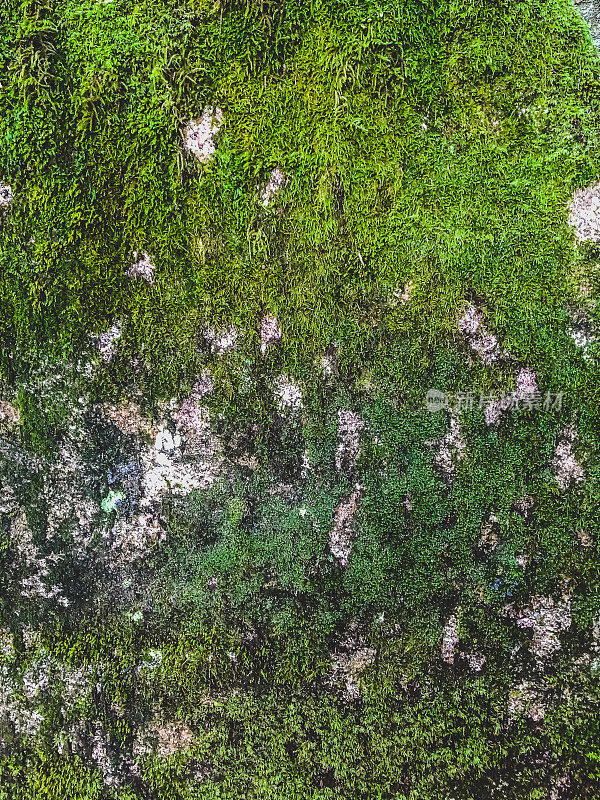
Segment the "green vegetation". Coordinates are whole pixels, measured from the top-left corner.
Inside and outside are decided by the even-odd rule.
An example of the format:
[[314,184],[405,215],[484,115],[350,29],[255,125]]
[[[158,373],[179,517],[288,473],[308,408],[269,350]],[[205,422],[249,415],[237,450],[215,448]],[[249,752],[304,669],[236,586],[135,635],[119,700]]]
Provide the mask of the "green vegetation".
[[[187,397],[202,369],[209,369],[216,385],[206,401],[233,470],[210,488],[162,503],[166,539],[124,580],[134,585],[124,602],[106,590],[111,576],[74,556],[52,562],[53,575],[70,598],[67,608],[22,597],[10,565],[12,511],[0,515],[0,624],[11,633],[14,657],[0,648],[0,666],[19,680],[37,657],[92,673],[93,694],[67,712],[52,691],[35,699],[45,719],[36,737],[18,737],[0,714],[0,800],[220,798],[402,800],[593,798],[600,796],[600,672],[591,639],[599,596],[600,418],[597,343],[586,361],[568,333],[574,309],[583,307],[594,322],[600,287],[600,248],[576,244],[566,211],[572,193],[600,175],[600,58],[570,0],[405,0],[247,0],[187,0],[7,0],[0,11],[0,176],[15,192],[11,208],[0,212],[0,389],[12,392],[21,415],[20,445],[37,458],[50,460],[72,424],[77,398],[99,402],[138,398],[151,416],[166,399]],[[433,461],[449,417],[427,411],[423,399],[431,386],[449,393],[511,390],[519,367],[534,371],[540,391],[564,392],[562,409],[512,411],[490,426],[479,408],[460,416],[466,451],[450,480]],[[508,622],[505,607],[569,591],[572,622],[542,677],[527,647],[534,634]],[[43,540],[48,517],[40,472],[1,446],[0,476],[22,481],[19,498],[36,543],[48,557],[68,543]],[[134,770],[124,756],[156,715],[190,727],[194,743],[163,758],[145,753]],[[467,301],[474,304],[511,358],[488,366],[470,349],[456,322]],[[215,156],[204,165],[182,150],[182,128],[209,106],[224,110]],[[560,490],[549,469],[558,434],[572,421],[585,480]],[[341,568],[328,543],[333,521],[358,482],[361,488],[348,567]],[[355,469],[335,469],[339,411],[352,408],[366,422]],[[358,679],[359,696],[344,695],[344,679],[331,680],[332,654],[343,652],[350,625],[355,649],[373,651]],[[486,656],[482,672],[439,658],[443,624],[459,607],[461,650]],[[526,680],[544,682],[547,709],[542,719],[507,713],[511,692]],[[100,335],[119,320],[124,324],[116,355],[87,376],[84,367]],[[303,407],[296,415],[278,411],[272,385],[284,373],[301,386]],[[236,348],[219,356],[210,351],[201,332],[230,325],[240,332]],[[119,780],[103,778],[92,743],[96,724],[106,735]],[[257,203],[257,191],[277,166],[290,180],[268,209]],[[134,251],[147,251],[156,265],[153,284],[126,276]],[[260,319],[269,312],[282,324],[282,342],[260,354]],[[86,458],[126,451],[130,440],[83,441]],[[317,362],[328,349],[336,354],[333,375],[324,379]],[[496,549],[479,544],[490,515],[495,516]],[[36,651],[23,643],[30,629],[41,631]],[[152,648],[162,653],[158,667],[142,666]],[[100,501],[98,471],[85,490]],[[571,794],[549,794],[566,777]],[[529,514],[517,507],[523,497],[533,498]]]

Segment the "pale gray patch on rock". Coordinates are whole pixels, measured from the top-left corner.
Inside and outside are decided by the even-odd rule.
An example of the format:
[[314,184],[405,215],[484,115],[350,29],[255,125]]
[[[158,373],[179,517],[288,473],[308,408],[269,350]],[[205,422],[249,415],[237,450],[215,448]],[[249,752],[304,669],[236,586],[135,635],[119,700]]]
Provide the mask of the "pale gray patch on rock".
[[533,597],[530,604],[518,611],[512,603],[504,607],[504,613],[508,618],[513,620],[519,628],[532,630],[532,637],[529,648],[539,666],[545,665],[561,648],[560,633],[570,628],[572,620],[571,615],[571,600],[569,595],[565,593],[558,602],[551,597]]
[[342,685],[345,701],[354,701],[359,699],[361,695],[360,686],[360,677],[373,662],[376,654],[375,650],[369,646],[364,636],[360,633],[357,623],[350,623],[346,632],[337,642],[332,657],[332,671],[327,680],[327,684],[332,687]]
[[343,470],[350,473],[355,469],[360,452],[360,436],[365,427],[365,422],[357,413],[350,410],[342,409],[338,411],[338,446],[336,450],[335,461],[336,471],[342,471]]
[[227,329],[217,332],[211,327],[207,328],[202,335],[209,344],[212,353],[216,355],[222,355],[235,347],[238,338],[238,334],[235,328],[230,325]]
[[260,346],[261,354],[265,354],[268,348],[280,341],[282,337],[282,332],[278,321],[276,317],[270,314],[266,314],[261,320],[260,329]]
[[539,723],[544,719],[548,706],[546,694],[550,686],[546,683],[538,683],[531,681],[524,681],[510,689],[507,708],[509,722],[512,722],[518,718],[526,715],[532,722]]
[[574,4],[577,9],[589,27],[593,45],[600,50],[600,3],[596,0],[574,0]]
[[600,242],[600,183],[596,183],[586,188],[580,188],[574,194],[569,206],[569,223],[574,229],[575,235],[579,242],[589,241]]
[[472,652],[467,655],[467,661],[469,668],[471,672],[478,673],[482,671],[487,661],[486,656],[477,652]]
[[150,284],[153,284],[154,278],[155,265],[148,253],[134,251],[133,256],[133,262],[129,267],[127,271],[127,276],[131,278],[141,277]]
[[[529,400],[532,405],[535,396],[538,391],[537,380],[534,372],[528,368],[522,368],[517,375],[514,393],[516,400],[520,402]],[[509,392],[504,399],[493,400],[487,403],[484,410],[484,414],[486,425],[497,424],[502,415],[511,405],[511,397]]]
[[217,146],[216,142],[223,119],[223,112],[219,107],[212,108],[206,107],[199,120],[190,120],[183,129],[183,147],[185,152],[196,157],[199,162],[204,164],[209,162],[216,152]]
[[329,544],[331,553],[338,561],[344,567],[348,565],[349,557],[351,552],[353,533],[353,523],[354,517],[358,509],[362,493],[362,487],[358,484],[356,484],[353,491],[348,498],[340,503],[337,507],[335,511],[332,527],[329,534]]
[[573,322],[569,329],[569,335],[577,347],[582,350],[583,359],[588,363],[592,358],[592,354],[590,350],[591,345],[597,340],[597,336],[594,325],[585,311],[580,309],[573,314]]
[[563,490],[568,489],[571,484],[583,481],[585,476],[584,470],[575,458],[573,451],[573,445],[577,437],[577,433],[575,427],[571,424],[560,432],[555,449],[553,458],[551,462],[551,469],[554,477],[559,486]]
[[138,733],[133,746],[133,755],[137,758],[153,754],[161,758],[167,758],[181,751],[189,750],[194,741],[194,733],[184,721],[169,721],[160,716],[156,715],[145,728]]
[[122,335],[123,329],[123,324],[121,321],[117,321],[111,328],[101,334],[98,341],[99,349],[103,359],[105,362],[109,362],[116,353],[117,347],[116,343]]
[[457,654],[459,642],[459,614],[455,613],[450,616],[443,629],[441,652],[442,660],[446,663],[453,665]]
[[461,431],[459,419],[457,415],[453,410],[448,410],[450,429],[441,439],[424,443],[431,446],[438,446],[439,450],[434,457],[434,464],[439,467],[447,478],[451,480],[455,472],[455,462],[461,460],[466,450],[466,443]]
[[12,204],[14,197],[12,189],[6,182],[0,181],[0,209],[7,209]]
[[302,391],[298,385],[289,379],[288,375],[281,375],[275,380],[274,387],[274,395],[276,404],[279,411],[283,413],[288,412],[294,414],[300,411],[303,407]]
[[483,363],[488,365],[508,357],[508,353],[502,350],[496,337],[491,333],[485,329],[481,315],[473,304],[468,304],[462,315],[458,321],[459,330],[463,333],[472,349],[479,355]]
[[287,184],[290,181],[278,166],[271,172],[268,180],[262,188],[260,192],[260,202],[263,207],[268,207],[273,199]]

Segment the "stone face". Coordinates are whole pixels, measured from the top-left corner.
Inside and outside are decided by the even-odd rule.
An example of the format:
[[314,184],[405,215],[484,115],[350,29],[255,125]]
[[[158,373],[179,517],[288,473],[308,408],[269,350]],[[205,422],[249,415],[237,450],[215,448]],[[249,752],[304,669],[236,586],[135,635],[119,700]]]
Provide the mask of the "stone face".
[[128,269],[127,274],[130,278],[140,277],[147,281],[149,284],[153,284],[155,266],[150,256],[145,252],[140,252],[134,251],[133,256],[133,262]]
[[365,427],[365,421],[355,412],[343,409],[338,411],[338,445],[336,450],[335,463],[336,469],[339,471],[353,472],[356,466],[360,450],[360,436]]
[[281,170],[277,167],[271,172],[268,180],[260,192],[260,202],[263,207],[268,207],[274,198],[289,181],[289,180]]
[[559,486],[562,490],[566,490],[574,483],[582,482],[584,478],[584,471],[582,467],[575,458],[573,451],[573,445],[577,437],[577,433],[573,425],[571,425],[561,431],[559,435],[551,465],[551,469],[554,477]]
[[446,663],[453,665],[457,654],[459,639],[459,618],[458,614],[452,614],[444,627],[442,641],[441,650],[442,660]]
[[496,361],[506,358],[508,354],[502,350],[495,336],[485,329],[481,315],[477,309],[473,304],[468,304],[458,321],[458,328],[468,340],[470,346],[478,355],[484,363],[489,365]]
[[335,559],[344,567],[348,565],[349,557],[351,552],[353,533],[353,523],[354,517],[358,509],[362,493],[362,487],[358,484],[356,484],[353,491],[348,498],[340,503],[337,507],[334,516],[333,524],[329,536],[329,543],[331,552]]
[[600,49],[600,2],[597,0],[574,0],[574,4],[588,25],[590,30],[592,41],[596,48]]
[[576,346],[582,350],[582,356],[587,363],[592,359],[591,346],[596,340],[597,336],[595,328],[587,313],[583,310],[577,310],[573,316],[573,322],[569,329],[569,335]]
[[121,321],[117,321],[111,328],[101,334],[99,338],[99,349],[102,357],[105,362],[110,362],[117,350],[117,346],[116,342],[120,339],[123,331],[123,325]]
[[344,633],[337,641],[331,658],[332,662],[332,671],[327,682],[331,686],[343,685],[343,696],[346,701],[357,701],[361,695],[359,681],[361,676],[373,662],[376,654],[375,650],[371,647],[355,622],[351,622]]
[[238,331],[231,325],[225,329],[217,332],[211,327],[205,330],[203,335],[210,347],[212,353],[216,355],[222,355],[235,347],[238,337]]
[[585,188],[580,188],[574,194],[569,206],[569,223],[573,228],[579,242],[589,241],[594,242],[600,242],[600,182]]
[[571,601],[569,595],[564,594],[558,601],[551,597],[534,596],[530,603],[519,610],[515,608],[514,604],[509,604],[504,610],[506,616],[513,621],[520,629],[530,629],[532,633],[529,648],[539,666],[543,666],[561,649],[560,634],[570,628],[572,620],[571,615]]
[[266,314],[261,320],[260,329],[260,350],[263,355],[267,352],[268,348],[280,341],[282,337],[281,329],[278,321],[276,317],[270,314]]
[[14,198],[12,188],[6,183],[0,180],[0,210],[8,208],[12,203]]
[[219,107],[211,108],[206,107],[199,120],[190,120],[186,125],[183,131],[183,147],[185,152],[196,157],[200,163],[208,163],[215,153],[217,146],[216,142],[223,119],[223,112]]
[[452,480],[455,470],[455,462],[459,460],[463,457],[466,450],[466,443],[462,434],[458,417],[454,411],[449,412],[450,429],[443,438],[431,443],[438,446],[438,451],[434,458],[435,465],[441,469],[447,479]]
[[280,412],[290,412],[294,413],[300,411],[303,407],[302,393],[300,387],[295,383],[289,379],[287,375],[280,375],[275,382],[275,389],[274,394],[277,407]]

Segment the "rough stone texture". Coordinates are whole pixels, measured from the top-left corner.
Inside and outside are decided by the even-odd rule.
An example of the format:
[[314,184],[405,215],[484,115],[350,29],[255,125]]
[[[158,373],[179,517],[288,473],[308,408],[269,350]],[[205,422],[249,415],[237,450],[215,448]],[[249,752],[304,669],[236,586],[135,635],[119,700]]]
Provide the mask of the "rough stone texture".
[[583,481],[585,474],[583,468],[576,460],[573,451],[573,445],[577,437],[575,426],[571,425],[561,431],[559,435],[551,465],[551,469],[555,479],[561,489],[565,490],[569,488],[571,484]]
[[473,304],[468,304],[458,321],[458,328],[463,333],[472,349],[478,354],[484,364],[491,364],[509,356],[500,346],[495,336],[485,329],[481,315]]
[[12,203],[14,198],[12,188],[6,183],[0,180],[0,210],[8,208]]
[[0,400],[0,431],[8,432],[15,429],[19,425],[20,419],[20,413],[18,408],[8,401]]
[[375,656],[375,650],[369,646],[357,623],[353,622],[348,627],[346,631],[337,642],[332,657],[332,672],[327,682],[331,686],[342,686],[344,699],[348,701],[357,701],[361,695],[359,681],[360,677],[369,665],[373,663]]
[[281,328],[277,319],[275,316],[268,314],[262,317],[260,328],[260,350],[263,355],[267,352],[268,348],[277,343],[281,340],[282,336]]
[[200,163],[208,163],[216,151],[218,134],[223,120],[223,112],[219,107],[211,108],[206,107],[199,120],[190,120],[186,125],[183,131],[183,147],[185,152],[196,157]]
[[299,386],[289,379],[287,375],[281,375],[275,381],[274,395],[276,404],[279,411],[283,413],[290,412],[293,414],[299,412],[303,407],[302,392]]
[[357,413],[350,410],[338,410],[338,445],[336,450],[335,465],[337,470],[352,473],[355,469],[360,452],[360,436],[365,427],[365,422]]
[[109,362],[113,357],[117,350],[117,346],[116,342],[120,339],[123,331],[123,325],[121,321],[117,321],[111,328],[101,334],[98,341],[99,350],[104,361]]
[[571,628],[571,600],[569,595],[564,594],[557,602],[551,597],[533,597],[530,604],[519,610],[512,604],[506,605],[504,612],[508,618],[514,621],[519,628],[532,630],[532,636],[529,646],[530,651],[541,668],[561,649],[560,633]]
[[478,546],[487,553],[494,551],[498,545],[498,534],[493,530],[493,526],[499,521],[494,514],[490,514],[486,521],[483,525],[478,543]]
[[145,755],[154,754],[162,758],[166,758],[180,751],[189,749],[194,740],[194,734],[187,724],[181,721],[167,721],[157,715],[151,721],[148,726],[139,733],[133,745],[133,755],[138,758]]
[[462,434],[458,417],[451,409],[449,413],[450,430],[440,439],[427,444],[439,447],[437,454],[434,457],[434,464],[441,469],[447,479],[451,481],[455,471],[455,462],[461,459],[466,451],[466,443]]
[[529,368],[522,368],[517,375],[516,380],[516,386],[513,393],[509,393],[502,399],[493,400],[487,403],[484,410],[484,416],[487,425],[497,424],[505,411],[507,411],[513,404],[513,394],[517,405],[521,403],[525,403],[525,407],[533,407],[536,394],[538,393],[538,388],[535,374]]
[[153,284],[154,278],[155,265],[150,256],[145,252],[140,252],[134,251],[133,256],[133,262],[127,270],[127,276],[131,278],[140,277],[147,281],[149,284]]
[[441,648],[441,652],[442,660],[446,663],[453,665],[457,654],[459,642],[459,614],[452,614],[443,628],[443,632]]
[[399,304],[404,305],[409,302],[414,292],[414,285],[413,281],[408,281],[403,287],[397,289],[392,293],[392,297],[389,301],[389,305],[393,307],[397,306]]
[[589,27],[593,43],[596,48],[600,49],[600,3],[596,0],[574,0],[574,4],[583,17]]
[[573,314],[573,323],[569,330],[569,334],[576,346],[582,350],[582,356],[587,363],[592,359],[591,346],[597,339],[595,328],[587,312],[582,309],[580,309]]
[[343,567],[347,566],[351,550],[353,534],[353,520],[358,508],[362,493],[362,487],[357,483],[354,489],[348,498],[340,503],[337,507],[334,516],[333,524],[329,536],[329,542],[331,553]]
[[548,706],[546,695],[550,685],[546,683],[538,683],[531,681],[523,681],[510,690],[507,707],[508,719],[510,723],[525,715],[534,723],[539,723],[544,719]]
[[574,194],[569,206],[569,223],[574,229],[575,234],[579,242],[591,241],[600,243],[600,182],[585,188],[580,188]]
[[125,435],[143,435],[154,438],[158,431],[158,427],[142,414],[139,404],[132,401],[126,401],[118,405],[106,403],[100,405],[96,408],[105,418],[111,422]]
[[290,181],[278,166],[271,173],[268,180],[260,192],[260,202],[263,207],[268,207],[271,203],[273,199],[287,184]]
[[203,335],[210,347],[212,353],[216,355],[221,355],[234,348],[238,338],[238,332],[233,326],[229,326],[225,330],[217,332],[211,327],[205,330]]

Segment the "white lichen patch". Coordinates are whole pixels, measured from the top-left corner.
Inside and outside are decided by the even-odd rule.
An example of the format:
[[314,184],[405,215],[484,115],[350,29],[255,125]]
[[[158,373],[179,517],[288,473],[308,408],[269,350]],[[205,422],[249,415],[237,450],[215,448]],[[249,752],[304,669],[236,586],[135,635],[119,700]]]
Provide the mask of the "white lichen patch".
[[514,621],[519,628],[532,630],[532,637],[528,648],[541,667],[561,649],[560,634],[571,627],[571,601],[569,595],[563,594],[560,600],[556,601],[551,597],[533,597],[530,604],[518,611],[512,603],[505,607],[504,614]]
[[20,412],[18,408],[8,401],[0,400],[0,430],[16,428],[20,422]]
[[161,758],[165,758],[190,748],[194,740],[194,733],[184,721],[169,721],[160,716],[156,716],[147,727],[139,732],[133,746],[133,755],[137,758],[153,754]]
[[346,632],[339,640],[331,657],[332,663],[332,671],[326,683],[331,686],[343,686],[343,693],[345,701],[356,701],[361,697],[360,680],[365,671],[374,661],[376,653],[374,649],[370,647],[364,636],[360,634],[356,623],[351,623]]
[[341,566],[347,567],[352,547],[352,541],[354,534],[353,523],[362,495],[362,487],[357,483],[349,497],[340,503],[335,510],[333,522],[329,535],[329,545],[331,553]]
[[321,377],[327,380],[334,376],[337,370],[336,360],[334,356],[330,354],[323,354],[318,360],[318,366]]
[[466,338],[470,346],[477,354],[481,359],[483,363],[488,365],[508,357],[508,354],[501,347],[496,337],[491,333],[485,329],[481,315],[473,304],[468,304],[458,321],[458,328]]
[[460,461],[466,451],[466,443],[462,434],[458,416],[453,410],[449,410],[449,419],[450,427],[448,432],[441,439],[428,443],[439,448],[434,458],[434,464],[441,469],[445,476],[451,480],[456,470],[456,462]]
[[14,564],[18,571],[18,579],[19,593],[22,598],[52,600],[64,607],[69,606],[69,601],[64,595],[62,586],[53,582],[52,575],[52,560],[50,556],[44,556],[34,540],[33,532],[29,526],[25,513],[21,512],[13,518],[10,529],[10,536],[16,556]]
[[104,418],[110,420],[124,435],[142,435],[150,437],[155,437],[157,432],[157,427],[143,414],[139,405],[131,400],[118,405],[106,403],[99,406],[100,412]]
[[550,686],[546,683],[539,684],[531,681],[524,681],[510,689],[507,706],[508,721],[512,722],[520,717],[527,716],[532,722],[539,723],[544,719],[548,706],[546,695]]
[[282,337],[282,332],[278,321],[276,317],[270,314],[266,314],[261,320],[260,329],[260,346],[261,354],[265,354],[268,348],[278,343]]
[[213,108],[205,107],[200,120],[190,120],[183,129],[183,147],[185,152],[195,157],[202,163],[208,163],[217,150],[217,140],[220,128],[223,121],[223,111],[217,107]]
[[577,437],[577,433],[575,427],[571,424],[567,428],[563,429],[559,435],[551,465],[551,470],[554,478],[562,490],[568,489],[574,483],[583,482],[585,474],[583,468],[576,459],[573,450],[573,445]]
[[0,210],[9,208],[8,207],[12,204],[14,197],[12,189],[6,182],[0,181]]
[[403,287],[394,290],[391,297],[388,302],[390,306],[394,307],[400,304],[404,305],[409,302],[413,295],[415,286],[412,280],[406,283]]
[[210,327],[205,330],[203,334],[204,338],[209,344],[212,353],[216,355],[222,355],[235,347],[238,339],[238,334],[235,328],[231,325],[222,331],[216,332],[214,328]]
[[355,469],[360,452],[360,441],[361,433],[365,427],[365,423],[358,413],[349,410],[338,410],[338,444],[335,457],[335,466],[338,471],[345,471],[350,473]]
[[154,278],[155,265],[148,253],[134,251],[133,256],[133,262],[129,267],[127,271],[127,276],[131,278],[141,277],[150,284],[153,284]]
[[477,652],[472,652],[467,655],[466,658],[468,666],[471,672],[476,673],[480,673],[483,669],[487,661],[486,656]]
[[266,208],[270,205],[273,199],[287,184],[290,181],[278,166],[271,172],[268,180],[259,193],[259,200],[262,206]]
[[302,392],[299,386],[294,382],[289,379],[287,375],[281,375],[275,381],[274,397],[278,410],[283,413],[287,412],[298,413],[303,407],[303,403]]
[[459,615],[455,613],[450,616],[443,629],[441,648],[441,655],[443,662],[453,665],[457,656],[459,641]]
[[[503,398],[489,401],[484,408],[484,416],[486,425],[497,424],[505,411],[514,406],[529,408],[533,408],[539,393],[535,374],[529,368],[522,368],[517,375],[516,380],[516,386],[513,393],[504,394]],[[524,402],[524,406],[520,405]]]
[[600,242],[600,182],[585,188],[580,188],[574,194],[569,206],[569,224],[574,230],[578,241],[582,242],[587,241]]
[[573,316],[573,323],[569,329],[569,335],[576,346],[582,350],[582,355],[585,361],[588,362],[592,359],[592,354],[590,350],[592,344],[596,341],[597,337],[596,332],[592,323],[585,311],[579,310]]
[[121,321],[117,321],[111,328],[101,334],[98,341],[99,350],[104,361],[108,363],[113,358],[117,351],[117,346],[116,342],[121,338],[123,331],[123,325]]
[[494,525],[498,522],[498,518],[494,514],[490,514],[483,525],[478,543],[478,546],[487,553],[492,552],[498,547],[498,536],[494,529]]

